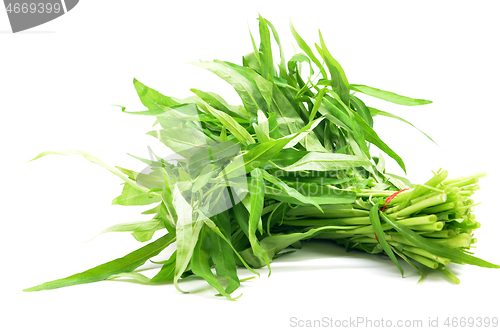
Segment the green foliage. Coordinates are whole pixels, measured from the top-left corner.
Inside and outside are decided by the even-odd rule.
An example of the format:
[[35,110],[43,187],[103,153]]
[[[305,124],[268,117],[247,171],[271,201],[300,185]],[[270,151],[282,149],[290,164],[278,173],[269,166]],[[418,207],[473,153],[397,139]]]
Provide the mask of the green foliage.
[[[445,266],[450,263],[469,264],[491,268],[500,267],[468,254],[473,243],[472,232],[480,226],[472,212],[473,202],[470,197],[477,189],[477,181],[483,174],[456,179],[446,179],[447,171],[440,171],[423,185],[413,185],[406,178],[387,173],[383,155],[372,157],[369,148],[372,143],[406,170],[402,158],[382,140],[374,129],[374,117],[378,115],[391,117],[411,124],[395,115],[367,106],[355,91],[401,105],[425,105],[431,101],[410,98],[363,85],[349,84],[345,71],[330,53],[321,33],[314,52],[290,23],[292,34],[303,53],[297,53],[286,63],[278,32],[270,22],[259,15],[260,45],[251,36],[253,51],[243,57],[243,65],[218,60],[195,63],[219,76],[233,87],[241,99],[242,105],[232,106],[216,93],[190,89],[196,96],[181,100],[166,96],[134,79],[134,84],[141,102],[149,110],[127,113],[154,117],[162,127],[148,133],[158,139],[182,158],[173,160],[156,156],[153,160],[135,157],[149,166],[142,172],[107,165],[90,154],[77,151],[41,153],[34,160],[49,154],[70,155],[78,153],[124,180],[123,192],[111,203],[126,206],[148,206],[143,213],[154,216],[150,220],[118,224],[101,232],[129,232],[140,242],[149,242],[155,233],[166,230],[167,234],[128,255],[75,275],[26,289],[35,291],[106,280],[122,280],[148,284],[173,283],[178,290],[183,278],[195,275],[203,278],[222,296],[234,301],[233,293],[241,286],[237,271],[240,265],[257,274],[252,268],[267,266],[270,275],[272,261],[287,252],[288,247],[300,248],[301,241],[319,238],[332,240],[348,249],[359,249],[371,254],[386,254],[404,274],[399,257],[423,275],[421,267],[435,269],[454,282],[459,281]],[[168,260],[159,262],[161,270],[152,278],[145,277],[138,268],[173,242],[178,246]],[[275,66],[272,48],[273,38],[279,49],[279,65]],[[320,73],[321,79],[313,75],[315,71]],[[303,74],[302,65],[308,66]]]

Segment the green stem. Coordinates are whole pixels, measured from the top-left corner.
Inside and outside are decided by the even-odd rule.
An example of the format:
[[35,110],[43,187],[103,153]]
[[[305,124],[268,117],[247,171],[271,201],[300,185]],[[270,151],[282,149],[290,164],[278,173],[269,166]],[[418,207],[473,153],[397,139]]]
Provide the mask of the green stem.
[[446,202],[447,195],[445,194],[441,194],[436,196],[435,196],[417,203],[409,206],[400,211],[390,214],[388,215],[394,218],[408,216],[424,209],[430,207]]
[[416,254],[406,251],[404,251],[403,254],[404,254],[416,261],[428,267],[433,269],[437,269],[439,265],[437,262],[422,256],[418,254]]
[[419,231],[433,232],[442,230],[444,225],[444,222],[437,222],[430,224],[417,225],[410,227],[414,230]]
[[462,181],[472,178],[480,178],[488,176],[486,172],[482,172],[477,174],[469,176],[464,176],[451,179],[447,179],[442,182],[443,185],[447,185]]
[[435,261],[442,264],[447,265],[451,262],[450,259],[445,258],[438,256],[435,255],[427,251],[420,248],[406,245],[401,245],[402,248],[404,253],[409,252],[420,255],[427,258]]
[[445,169],[439,173],[433,176],[430,180],[425,183],[425,186],[418,186],[414,189],[405,191],[395,197],[391,202],[391,204],[395,204],[403,202],[407,198],[411,195],[414,199],[427,193],[431,190],[429,187],[435,188],[439,184],[444,180],[445,180],[448,174],[448,173]]
[[460,282],[460,280],[448,270],[446,268],[444,265],[439,265],[437,269],[435,270],[439,270],[442,273],[449,279],[454,283],[457,284],[461,283]]

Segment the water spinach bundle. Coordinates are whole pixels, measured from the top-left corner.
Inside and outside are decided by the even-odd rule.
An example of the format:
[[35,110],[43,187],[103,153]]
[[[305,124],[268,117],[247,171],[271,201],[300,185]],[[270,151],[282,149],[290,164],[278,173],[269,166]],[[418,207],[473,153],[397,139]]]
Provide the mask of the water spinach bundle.
[[[50,154],[82,154],[85,158],[106,168],[124,181],[123,193],[112,201],[119,205],[147,206],[143,214],[151,215],[151,220],[114,225],[104,231],[130,232],[137,241],[149,243],[127,255],[78,274],[29,288],[24,291],[35,291],[106,280],[129,279],[146,284],[172,283],[180,290],[181,279],[192,275],[202,277],[223,296],[234,300],[233,292],[241,285],[237,270],[243,266],[257,275],[257,268],[265,267],[271,271],[271,262],[278,257],[301,247],[301,241],[320,239],[334,241],[349,250],[356,249],[372,254],[386,254],[403,274],[401,263],[408,263],[423,276],[425,269],[437,270],[454,283],[460,282],[447,268],[450,263],[467,264],[490,268],[500,267],[472,255],[470,250],[476,242],[472,232],[480,226],[473,213],[475,204],[471,197],[478,188],[478,179],[486,174],[450,179],[446,170],[439,170],[424,184],[411,184],[408,179],[386,172],[384,156],[372,157],[368,149],[372,144],[406,171],[404,161],[379,136],[373,128],[374,116],[387,116],[407,122],[395,115],[367,106],[360,97],[367,95],[404,106],[426,105],[431,101],[411,98],[363,85],[349,83],[343,69],[330,53],[320,32],[318,45],[311,49],[290,24],[292,34],[301,50],[286,62],[277,31],[269,21],[259,16],[260,45],[251,37],[253,51],[243,57],[242,65],[218,60],[193,64],[212,72],[230,84],[240,96],[242,105],[230,105],[217,93],[192,89],[193,95],[185,100],[166,96],[134,79],[134,85],[141,101],[148,110],[137,112],[122,111],[133,115],[154,117],[154,130],[147,133],[157,138],[172,151],[172,155],[148,159],[137,157],[147,167],[141,171],[108,166],[92,155],[77,151],[41,153],[35,159]],[[175,250],[167,260],[158,262],[162,266],[153,278],[147,277],[136,269],[175,242]],[[271,51],[273,42],[279,52],[278,56]]]

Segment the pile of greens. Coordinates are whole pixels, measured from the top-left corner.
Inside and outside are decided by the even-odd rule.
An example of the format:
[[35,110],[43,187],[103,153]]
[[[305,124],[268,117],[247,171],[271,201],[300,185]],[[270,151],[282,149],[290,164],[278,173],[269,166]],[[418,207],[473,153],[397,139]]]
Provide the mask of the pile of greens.
[[[373,116],[378,115],[402,119],[392,114],[366,106],[358,94],[364,94],[398,104],[409,106],[429,104],[428,100],[410,98],[364,85],[349,84],[343,69],[330,53],[320,33],[320,45],[315,44],[316,55],[291,25],[292,34],[301,50],[286,63],[278,33],[269,21],[259,16],[260,44],[258,48],[252,36],[253,52],[243,56],[243,66],[219,60],[194,64],[214,73],[234,87],[244,105],[232,106],[216,93],[192,89],[193,97],[182,99],[165,96],[134,79],[134,85],[146,111],[128,113],[155,117],[154,130],[148,133],[157,138],[175,153],[167,157],[139,158],[148,166],[140,172],[106,165],[92,155],[78,151],[41,153],[36,159],[48,154],[81,154],[90,161],[99,164],[124,180],[123,193],[112,201],[119,205],[152,205],[143,214],[153,215],[151,220],[116,225],[104,231],[130,232],[140,242],[149,242],[157,231],[166,230],[166,234],[125,256],[81,273],[26,289],[34,291],[113,279],[130,279],[147,284],[172,283],[180,290],[179,280],[192,275],[202,277],[222,295],[228,298],[240,285],[237,268],[243,266],[257,274],[254,269],[267,266],[269,273],[271,260],[300,247],[301,241],[317,238],[333,240],[348,250],[359,249],[371,254],[387,254],[403,274],[400,261],[406,262],[423,274],[422,268],[436,269],[457,284],[459,280],[445,267],[450,263],[469,264],[491,268],[500,267],[473,256],[470,250],[475,242],[472,232],[480,226],[473,213],[474,201],[470,198],[478,188],[477,181],[483,174],[453,179],[447,179],[447,171],[440,170],[425,184],[413,185],[406,178],[386,172],[383,156],[371,157],[369,150],[371,143],[394,160],[406,171],[404,162],[373,130]],[[161,269],[153,278],[148,277],[135,270],[175,241],[176,249],[169,259],[159,262]],[[272,52],[272,38],[279,48],[278,67]]]

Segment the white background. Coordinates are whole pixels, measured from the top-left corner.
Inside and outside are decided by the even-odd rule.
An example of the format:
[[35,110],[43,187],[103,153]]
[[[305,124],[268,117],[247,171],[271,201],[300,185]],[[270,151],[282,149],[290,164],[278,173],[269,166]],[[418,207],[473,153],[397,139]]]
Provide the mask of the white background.
[[[290,328],[290,318],[309,319],[325,318],[422,319],[426,326],[429,316],[443,322],[446,317],[498,317],[499,271],[471,266],[456,266],[451,268],[463,282],[456,287],[434,272],[417,286],[418,275],[409,267],[403,279],[388,259],[356,252],[346,253],[331,243],[305,244],[303,250],[275,261],[270,279],[264,269],[261,278],[243,283],[237,294],[244,293],[235,303],[213,295],[215,291],[203,281],[189,280],[180,285],[193,293],[184,295],[171,286],[148,286],[110,281],[32,293],[21,292],[24,288],[79,272],[123,255],[142,246],[128,234],[106,234],[84,243],[105,227],[118,223],[146,219],[142,208],[111,206],[111,200],[121,192],[120,179],[79,156],[50,156],[33,163],[19,165],[43,151],[76,149],[90,152],[110,164],[140,170],[143,165],[125,153],[147,157],[147,145],[162,153],[153,138],[144,135],[151,128],[152,119],[123,114],[114,104],[126,105],[129,110],[143,110],[132,84],[133,77],[169,96],[186,97],[191,87],[217,92],[233,104],[239,103],[236,93],[215,75],[184,63],[218,58],[240,64],[242,55],[252,51],[248,29],[258,38],[258,12],[273,23],[278,30],[288,59],[294,54],[288,23],[290,16],[297,30],[310,45],[318,41],[317,32],[320,28],[330,50],[344,68],[351,83],[364,84],[418,98],[434,100],[432,105],[417,107],[397,106],[362,96],[369,105],[403,116],[436,140],[439,147],[411,127],[391,119],[375,118],[375,127],[380,136],[406,161],[409,179],[418,184],[431,176],[431,171],[444,167],[453,177],[485,171],[490,175],[480,182],[481,190],[474,199],[484,202],[475,210],[482,227],[477,233],[477,256],[500,264],[498,197],[496,190],[500,185],[497,169],[500,72],[498,41],[500,7],[496,1],[349,1],[84,1],[80,2],[71,12],[49,23],[18,34],[11,34],[6,12],[0,8],[0,132],[2,181],[0,218],[2,235],[0,241],[2,264],[0,325],[7,330],[78,330],[131,329],[158,330],[213,328],[247,330],[282,330]],[[390,171],[401,173],[394,162],[387,161]]]

